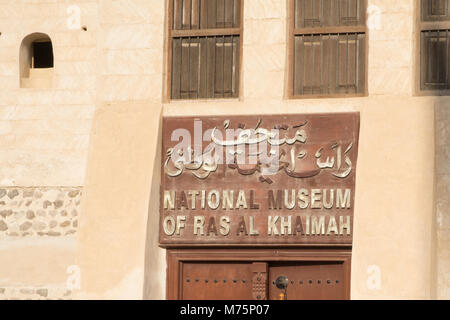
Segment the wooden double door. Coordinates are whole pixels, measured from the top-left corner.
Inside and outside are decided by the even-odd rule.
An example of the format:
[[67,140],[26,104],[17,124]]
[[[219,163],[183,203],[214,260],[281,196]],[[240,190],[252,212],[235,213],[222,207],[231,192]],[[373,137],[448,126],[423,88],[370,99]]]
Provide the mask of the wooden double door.
[[262,250],[239,249],[217,250],[194,250],[181,249],[168,251],[167,299],[196,300],[332,300],[350,299],[350,268],[351,250],[266,249]]

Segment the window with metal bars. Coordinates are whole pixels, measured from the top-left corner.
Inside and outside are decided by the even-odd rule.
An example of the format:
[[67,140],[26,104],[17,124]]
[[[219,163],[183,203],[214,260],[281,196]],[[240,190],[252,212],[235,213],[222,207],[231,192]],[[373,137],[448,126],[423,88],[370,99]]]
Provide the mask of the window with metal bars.
[[241,48],[241,0],[170,0],[169,14],[170,24],[169,38],[170,52],[170,62],[169,83],[171,99],[194,99],[238,97],[239,91],[240,58]]
[[420,4],[421,8],[420,31],[420,89],[424,91],[439,92],[437,93],[446,92],[450,89],[449,74],[449,37],[450,27],[449,4],[449,0],[421,0]]
[[290,0],[290,10],[293,14],[291,25],[291,75],[290,92],[293,97],[365,95],[366,91],[366,14],[367,0]]

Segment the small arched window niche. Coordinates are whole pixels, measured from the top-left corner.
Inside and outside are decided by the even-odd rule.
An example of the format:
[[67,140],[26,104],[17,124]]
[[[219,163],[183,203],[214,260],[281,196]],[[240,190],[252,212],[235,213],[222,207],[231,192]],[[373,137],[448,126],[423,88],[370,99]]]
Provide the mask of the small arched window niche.
[[52,41],[48,35],[43,33],[34,33],[25,37],[21,43],[20,52],[20,84],[21,88],[52,88],[53,74],[54,61]]

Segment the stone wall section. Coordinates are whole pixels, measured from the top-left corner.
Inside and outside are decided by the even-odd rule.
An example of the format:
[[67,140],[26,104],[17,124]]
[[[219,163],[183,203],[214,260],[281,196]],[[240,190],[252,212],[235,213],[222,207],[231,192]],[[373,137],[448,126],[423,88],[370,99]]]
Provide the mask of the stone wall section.
[[0,287],[0,300],[71,300],[72,291],[64,287]]
[[69,187],[57,188],[53,187],[25,188],[9,187],[11,188],[0,188],[0,240],[15,237],[30,237],[35,236],[42,237],[46,236],[55,237],[76,235],[78,224],[79,209],[81,201],[82,188],[78,187],[71,188]]

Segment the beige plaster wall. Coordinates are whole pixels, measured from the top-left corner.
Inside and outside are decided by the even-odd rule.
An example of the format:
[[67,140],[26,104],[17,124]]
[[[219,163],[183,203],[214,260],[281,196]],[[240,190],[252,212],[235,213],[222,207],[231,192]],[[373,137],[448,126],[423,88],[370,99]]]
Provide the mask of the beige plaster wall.
[[81,217],[77,249],[78,264],[81,269],[81,291],[77,293],[79,298],[136,299],[143,298],[145,272],[153,281],[146,286],[147,298],[164,299],[165,277],[165,252],[157,247],[158,210],[159,176],[152,171],[156,164],[159,127],[162,110],[161,103],[163,76],[165,1],[147,1],[143,0],[123,1],[99,0],[99,16],[100,30],[97,40],[99,53],[97,64],[98,69],[96,110],[92,129],[84,202],[81,210],[87,213]]
[[[151,207],[149,222],[153,222],[149,229],[150,245],[148,253],[151,258],[149,271],[156,283],[164,284],[164,251],[157,248],[157,203],[149,203],[150,195],[155,189],[151,179],[157,180],[152,171],[155,162],[161,107],[157,104],[132,102],[107,104],[97,110],[94,124],[84,199],[82,210],[87,213],[80,218],[79,239],[77,249],[77,262],[81,270],[81,291],[78,298],[121,299],[141,299],[143,292],[147,229],[147,213]],[[154,298],[163,298],[163,285],[153,285],[158,291],[149,293]]]
[[435,115],[436,119],[436,184],[435,188],[436,192],[436,215],[435,219],[436,233],[435,272],[436,270],[436,298],[450,300],[450,195],[450,103],[450,99],[446,98],[436,102],[436,111]]
[[[90,132],[95,105],[96,85],[96,45],[98,1],[94,0],[32,0],[0,0],[0,191],[0,260],[2,264],[0,272],[0,298],[71,298],[65,283],[69,276],[66,269],[75,263],[76,223],[74,218],[78,213],[81,193],[84,183]],[[19,52],[22,41],[27,35],[38,32],[51,36],[54,52],[54,69],[52,75],[52,87],[44,89],[28,89],[20,88]],[[80,24],[88,27],[87,31],[69,29],[68,23],[72,13],[66,11],[75,4],[80,11]],[[76,199],[68,195],[73,190],[78,191]]]
[[[0,146],[3,151],[0,156],[0,186],[83,186],[84,180],[90,130],[95,104],[96,87],[95,83],[96,67],[95,63],[97,23],[97,1],[90,0],[60,1],[43,0],[39,1],[13,0],[1,0],[0,8]],[[19,51],[22,40],[28,35],[37,32],[45,33],[51,37],[54,51],[53,89],[28,89],[20,88],[19,73]],[[70,5],[76,5],[80,8],[81,25],[89,26],[87,31],[69,29],[67,24],[71,15],[66,11]]]

